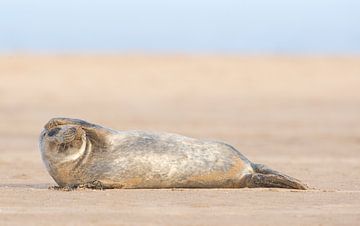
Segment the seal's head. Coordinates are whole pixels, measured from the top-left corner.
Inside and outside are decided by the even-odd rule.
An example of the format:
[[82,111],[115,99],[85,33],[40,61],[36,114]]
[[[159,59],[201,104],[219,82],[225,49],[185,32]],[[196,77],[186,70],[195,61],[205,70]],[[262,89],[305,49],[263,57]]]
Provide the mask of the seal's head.
[[86,142],[86,132],[78,125],[60,125],[52,126],[46,125],[40,136],[40,147],[43,159],[45,164],[48,168],[48,170],[51,165],[55,165],[67,162],[75,161],[82,156],[85,150]]
[[75,185],[88,182],[94,178],[92,174],[88,174],[87,168],[93,166],[87,162],[92,160],[93,153],[107,151],[109,145],[113,139],[117,134],[116,132],[100,126],[86,122],[82,120],[66,118],[53,118],[45,125],[43,130],[40,135],[40,142],[39,142],[42,159],[49,173],[60,186]]

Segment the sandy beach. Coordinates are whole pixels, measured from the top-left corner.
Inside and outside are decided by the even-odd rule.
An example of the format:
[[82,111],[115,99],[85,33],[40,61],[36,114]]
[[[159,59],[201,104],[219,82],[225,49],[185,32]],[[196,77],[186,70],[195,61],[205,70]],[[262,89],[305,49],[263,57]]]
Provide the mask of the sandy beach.
[[[360,221],[360,57],[210,56],[171,55],[167,56],[139,55],[105,55],[91,56],[83,55],[35,56],[29,55],[7,56],[2,55],[0,62],[0,225],[333,225],[358,225]],[[280,189],[188,189],[136,190],[80,190],[68,192],[49,190],[55,183],[46,171],[41,159],[38,146],[38,137],[43,125],[51,118],[58,116],[79,118],[119,130],[135,129],[172,132],[198,138],[220,140],[232,144],[253,162],[262,163],[300,179],[316,189],[308,191],[300,191]]]

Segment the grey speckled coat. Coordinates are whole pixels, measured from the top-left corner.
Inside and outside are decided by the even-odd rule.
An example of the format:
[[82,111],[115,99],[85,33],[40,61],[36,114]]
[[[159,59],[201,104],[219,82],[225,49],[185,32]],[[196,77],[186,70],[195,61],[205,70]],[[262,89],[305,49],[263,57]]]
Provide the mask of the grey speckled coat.
[[75,187],[91,183],[101,184],[101,188],[229,188],[252,187],[275,187],[299,189],[307,189],[306,185],[295,179],[259,164],[252,163],[237,150],[233,147],[225,143],[214,141],[199,140],[171,133],[156,133],[140,131],[117,131],[106,128],[77,119],[61,118],[53,118],[46,124],[40,136],[40,148],[43,160],[49,173],[60,187]]

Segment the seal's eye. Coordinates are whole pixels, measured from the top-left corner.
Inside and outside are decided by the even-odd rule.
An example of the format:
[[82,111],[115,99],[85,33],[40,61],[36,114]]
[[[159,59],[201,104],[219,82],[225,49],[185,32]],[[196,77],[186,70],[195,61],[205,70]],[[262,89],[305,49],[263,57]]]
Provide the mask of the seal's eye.
[[58,133],[61,129],[59,128],[55,128],[53,129],[48,132],[48,136],[53,136]]

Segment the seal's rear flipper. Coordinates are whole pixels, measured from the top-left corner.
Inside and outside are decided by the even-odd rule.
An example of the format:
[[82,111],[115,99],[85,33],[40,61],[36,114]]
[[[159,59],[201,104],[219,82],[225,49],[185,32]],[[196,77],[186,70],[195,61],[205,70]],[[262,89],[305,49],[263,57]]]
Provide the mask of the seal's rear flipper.
[[306,190],[310,188],[307,185],[296,179],[269,168],[263,165],[259,164],[252,164],[253,170],[254,168],[255,173],[247,175],[245,179],[246,179],[246,185],[253,188],[256,187],[271,187],[282,188],[295,189]]

